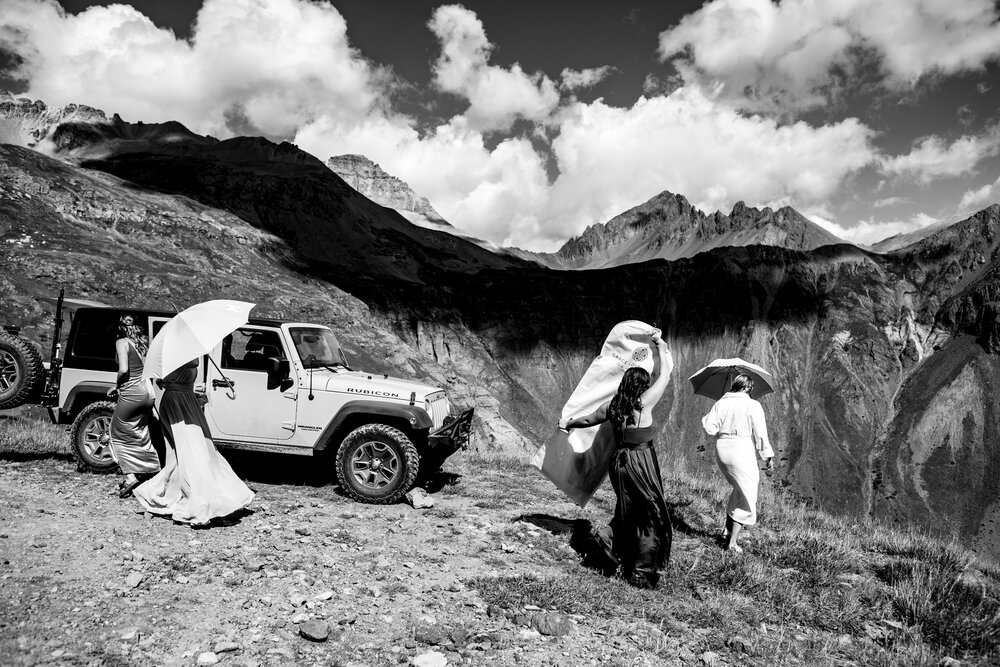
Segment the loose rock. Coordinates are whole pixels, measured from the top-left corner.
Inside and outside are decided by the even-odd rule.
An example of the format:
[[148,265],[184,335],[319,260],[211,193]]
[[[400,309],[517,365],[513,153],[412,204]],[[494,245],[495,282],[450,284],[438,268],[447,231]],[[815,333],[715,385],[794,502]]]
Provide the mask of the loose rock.
[[434,507],[434,499],[423,489],[417,486],[405,494],[406,500],[416,509],[422,509]]
[[304,622],[299,625],[299,634],[306,639],[317,642],[322,642],[327,640],[329,636],[329,626],[324,622],[316,620],[310,620]]
[[219,663],[219,657],[213,652],[203,652],[198,655],[197,661],[197,665],[201,666],[212,665]]
[[531,625],[541,634],[551,636],[566,636],[572,632],[573,625],[571,620],[562,614],[536,614],[532,619]]
[[436,651],[432,651],[420,655],[413,658],[412,663],[413,667],[443,667],[448,663],[448,659],[441,653]]

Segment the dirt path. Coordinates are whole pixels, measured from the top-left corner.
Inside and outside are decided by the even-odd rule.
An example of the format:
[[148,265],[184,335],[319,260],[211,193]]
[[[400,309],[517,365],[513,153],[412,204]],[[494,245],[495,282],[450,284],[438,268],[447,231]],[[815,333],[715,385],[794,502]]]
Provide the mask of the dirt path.
[[[496,573],[547,576],[577,558],[566,535],[554,534],[518,517],[537,515],[606,522],[612,501],[606,488],[586,511],[569,504],[541,478],[521,470],[486,469],[460,459],[449,462],[434,491],[435,507],[419,511],[405,504],[378,506],[357,504],[337,494],[334,485],[322,484],[310,462],[272,464],[273,458],[235,465],[257,493],[252,512],[233,525],[197,530],[140,512],[134,500],[119,500],[113,492],[118,477],[80,474],[69,460],[0,461],[0,663],[7,665],[57,664],[90,665],[229,665],[353,665],[420,664],[432,650],[444,655],[450,664],[540,665],[604,665],[663,664],[635,642],[619,640],[609,622],[547,614],[533,608],[518,616],[487,605],[467,581]],[[329,634],[325,641],[309,641],[303,630]]]

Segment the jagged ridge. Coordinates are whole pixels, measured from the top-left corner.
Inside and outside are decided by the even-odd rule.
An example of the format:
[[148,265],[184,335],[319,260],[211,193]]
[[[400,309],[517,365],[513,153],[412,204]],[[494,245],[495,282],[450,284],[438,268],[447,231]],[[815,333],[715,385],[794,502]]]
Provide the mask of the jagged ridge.
[[674,260],[718,247],[760,244],[799,250],[810,250],[825,245],[844,243],[842,239],[826,231],[790,207],[755,209],[739,201],[728,216],[719,212],[708,215],[692,205],[684,196],[664,191],[646,202],[619,215],[605,223],[591,225],[580,236],[570,240],[545,262],[559,268],[601,268],[656,259]]

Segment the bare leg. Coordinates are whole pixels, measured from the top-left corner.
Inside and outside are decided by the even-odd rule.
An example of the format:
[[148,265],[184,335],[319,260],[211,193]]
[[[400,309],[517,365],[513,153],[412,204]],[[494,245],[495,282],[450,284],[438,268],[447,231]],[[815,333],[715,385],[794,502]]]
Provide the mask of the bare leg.
[[730,549],[738,547],[737,543],[737,539],[742,527],[742,524],[732,519],[732,517],[727,516],[726,525],[726,548]]

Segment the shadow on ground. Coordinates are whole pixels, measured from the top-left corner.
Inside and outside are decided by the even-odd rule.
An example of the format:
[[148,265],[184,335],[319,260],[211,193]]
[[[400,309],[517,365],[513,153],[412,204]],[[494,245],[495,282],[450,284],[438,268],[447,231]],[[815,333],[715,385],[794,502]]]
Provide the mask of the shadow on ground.
[[314,457],[269,453],[259,453],[226,449],[221,451],[236,473],[249,483],[280,484],[317,487],[336,484],[333,457]]
[[554,535],[569,535],[569,545],[581,558],[581,564],[585,567],[598,571],[608,576],[615,572],[617,564],[601,546],[595,535],[593,525],[589,519],[566,519],[544,514],[532,513],[518,516],[515,520],[532,524]]

